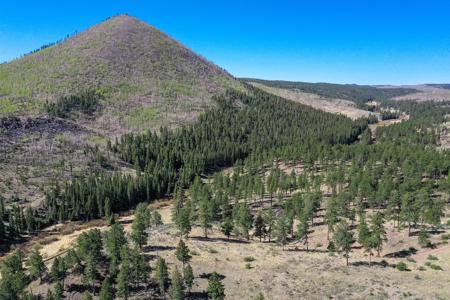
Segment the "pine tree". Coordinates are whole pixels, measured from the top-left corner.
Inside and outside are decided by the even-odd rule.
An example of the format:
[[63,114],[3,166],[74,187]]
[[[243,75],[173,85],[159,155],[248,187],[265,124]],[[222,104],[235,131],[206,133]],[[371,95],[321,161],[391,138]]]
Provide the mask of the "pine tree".
[[231,218],[227,217],[221,224],[221,229],[222,233],[226,236],[229,241],[230,237],[230,236],[233,231],[234,226],[233,225],[233,220],[232,222]]
[[204,232],[204,237],[207,238],[207,234],[208,230],[212,227],[212,217],[210,205],[210,201],[207,197],[200,202],[198,218],[201,227],[203,228]]
[[181,236],[185,236],[187,239],[192,228],[191,221],[191,210],[189,206],[187,206],[182,208],[180,212],[178,217],[177,224]]
[[344,253],[344,257],[346,258],[346,263],[348,267],[348,264],[349,254],[351,251],[352,244],[354,243],[353,233],[351,230],[349,225],[345,221],[341,221],[337,226],[333,237],[333,241],[335,245],[337,250],[342,253]]
[[254,223],[254,235],[258,237],[261,243],[262,238],[265,234],[265,226],[263,218],[261,213],[258,213]]
[[304,215],[303,214],[299,221],[297,229],[297,238],[300,240],[304,240],[304,242],[306,246],[306,250],[309,251],[309,228],[308,217]]
[[117,290],[117,295],[125,300],[128,299],[129,293],[129,266],[123,262],[122,261],[122,265],[118,274],[117,279],[117,284],[116,288]]
[[281,215],[277,220],[275,226],[275,235],[277,243],[281,244],[282,246],[283,251],[287,243],[287,241],[289,230],[289,226],[285,215]]
[[[86,290],[83,294],[82,299],[85,300],[91,300],[93,299],[91,294],[87,291]],[[47,298],[48,300],[48,295]]]
[[208,285],[207,292],[209,297],[214,300],[224,300],[225,298],[225,290],[223,285],[220,280],[220,277],[218,273],[214,272],[209,278],[208,281]]
[[146,243],[148,236],[147,232],[146,231],[149,218],[149,212],[145,204],[141,203],[137,206],[136,210],[135,217],[132,224],[132,227],[131,238],[140,249]]
[[28,262],[30,276],[33,280],[39,278],[41,281],[44,274],[47,270],[47,269],[44,262],[42,257],[40,254],[39,250],[35,247],[33,249]]
[[183,270],[183,276],[184,284],[186,285],[188,293],[190,293],[193,285],[194,280],[194,276],[192,268],[190,264],[187,264],[185,268]]
[[383,243],[387,240],[386,236],[386,232],[384,226],[384,220],[383,215],[379,212],[377,212],[372,218],[371,235],[371,239],[373,243],[373,245],[377,251],[377,256],[379,257],[381,252]]
[[164,259],[160,257],[158,257],[155,267],[155,278],[159,286],[160,291],[161,295],[165,296],[165,290],[166,292],[165,286],[168,279],[168,271],[166,263]]
[[360,220],[358,226],[358,239],[357,239],[359,244],[364,247],[364,248],[369,254],[369,266],[371,265],[372,249],[374,248],[374,244],[371,233],[365,219],[365,214],[361,214],[360,216]]
[[183,300],[184,298],[183,282],[182,277],[176,266],[175,269],[172,274],[171,279],[171,285],[169,290],[170,298],[172,300]]
[[102,283],[100,292],[99,297],[100,300],[109,300],[114,298],[113,291],[110,282],[109,278],[105,278]]
[[127,240],[126,239],[124,230],[122,224],[116,223],[111,226],[110,230],[106,232],[105,237],[105,248],[112,265],[118,266],[120,262],[120,253],[123,246],[127,244]]
[[63,299],[63,296],[64,292],[63,287],[60,281],[59,281],[55,284],[54,291],[54,298],[55,300],[59,300]]
[[191,257],[189,248],[188,247],[183,240],[180,240],[179,242],[175,253],[178,260],[183,263],[183,269],[185,265],[185,264],[189,262],[192,257]]
[[263,217],[264,218],[264,222],[266,225],[267,230],[266,231],[268,235],[269,242],[271,242],[271,236],[273,228],[275,224],[276,218],[274,210],[273,210],[271,206],[265,213]]
[[6,295],[8,295],[8,299],[21,299],[19,297],[22,293],[27,284],[28,280],[23,267],[23,261],[24,255],[22,251],[18,250],[11,255],[5,258],[5,259],[2,263],[0,270],[0,291]]
[[326,222],[328,227],[327,234],[327,240],[329,240],[330,231],[331,232],[333,232],[335,224],[339,221],[338,214],[337,216],[338,208],[337,201],[336,197],[331,197],[328,201],[327,203],[325,217]]

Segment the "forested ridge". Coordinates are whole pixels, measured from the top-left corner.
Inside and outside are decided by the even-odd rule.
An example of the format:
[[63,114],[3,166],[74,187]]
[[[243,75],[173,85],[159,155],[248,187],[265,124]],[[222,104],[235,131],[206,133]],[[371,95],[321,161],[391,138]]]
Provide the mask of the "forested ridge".
[[[137,291],[147,291],[152,280],[157,284],[157,294],[162,298],[167,292],[173,300],[189,294],[193,281],[189,250],[182,239],[176,251],[177,258],[182,264],[182,273],[175,267],[168,291],[168,274],[166,262],[158,257],[153,278],[149,279],[150,270],[142,252],[147,240],[147,228],[161,225],[161,215],[147,210],[146,205],[141,204],[170,194],[173,199],[172,217],[181,238],[188,239],[193,227],[202,227],[205,239],[215,225],[225,236],[248,240],[252,237],[280,244],[283,250],[292,242],[301,242],[308,253],[311,235],[320,222],[326,223],[328,239],[327,251],[342,253],[348,263],[356,241],[368,252],[370,261],[373,254],[380,254],[387,240],[386,227],[389,221],[399,231],[406,227],[410,235],[415,231],[421,247],[435,247],[428,236],[440,226],[448,202],[450,154],[447,150],[437,150],[440,138],[440,126],[450,109],[444,104],[422,103],[403,103],[398,106],[412,116],[410,120],[377,129],[377,140],[373,140],[368,126],[373,120],[364,119],[353,121],[345,117],[322,112],[280,98],[250,86],[247,93],[231,90],[216,99],[217,106],[201,115],[197,123],[174,130],[163,128],[157,133],[127,134],[106,146],[110,152],[134,167],[136,174],[126,175],[116,172],[104,172],[66,182],[56,182],[47,194],[42,212],[15,206],[7,209],[0,201],[0,237],[2,241],[13,242],[26,233],[33,234],[37,228],[58,222],[104,218],[113,225],[103,237],[96,229],[83,234],[66,256],[54,260],[51,270],[46,270],[38,250],[34,250],[28,271],[22,268],[23,254],[19,251],[9,258],[1,270],[3,291],[26,299],[32,295],[21,292],[31,280],[40,280],[39,272],[48,274],[43,280],[55,283],[54,289],[48,291],[47,297],[62,297],[65,289],[64,280],[68,274],[80,274],[86,295],[96,294],[95,289],[102,282],[99,296],[108,299],[114,295],[125,298]],[[126,245],[127,238],[120,224],[115,224],[115,213],[137,206],[130,237],[135,246],[131,248]],[[214,299],[223,299],[224,291],[217,273],[209,277],[208,295]],[[224,174],[219,170],[234,165],[232,173]],[[209,175],[211,180],[203,183],[201,176]],[[126,283],[132,282],[132,290]]]

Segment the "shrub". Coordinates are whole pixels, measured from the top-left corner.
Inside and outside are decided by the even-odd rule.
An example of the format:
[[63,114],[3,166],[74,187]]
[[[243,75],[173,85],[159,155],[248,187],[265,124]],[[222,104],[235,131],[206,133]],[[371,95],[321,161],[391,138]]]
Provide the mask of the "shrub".
[[437,270],[441,271],[443,270],[442,267],[436,264],[430,264],[429,267],[434,270]]
[[246,269],[251,269],[252,267],[250,263],[246,263],[245,266]]
[[420,266],[418,270],[420,271],[424,271],[427,269],[423,266]]
[[251,256],[248,256],[244,258],[244,261],[247,262],[251,262],[255,261],[255,258]]
[[399,262],[396,266],[396,268],[400,271],[407,271],[408,269],[407,264],[403,262]]
[[434,261],[439,260],[436,256],[429,254],[431,255],[428,255],[427,259],[429,260],[433,260]]
[[416,260],[413,258],[407,258],[407,261],[412,263],[416,263]]

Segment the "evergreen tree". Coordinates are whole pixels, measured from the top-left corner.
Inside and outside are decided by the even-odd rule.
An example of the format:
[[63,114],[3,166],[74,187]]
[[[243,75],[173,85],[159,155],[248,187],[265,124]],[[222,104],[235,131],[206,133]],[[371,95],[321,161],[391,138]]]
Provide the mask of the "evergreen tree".
[[191,210],[189,206],[187,206],[182,208],[180,213],[179,214],[177,224],[178,228],[180,232],[181,236],[185,236],[187,239],[192,228],[191,221]]
[[275,224],[276,218],[276,216],[274,211],[271,206],[270,208],[266,210],[265,214],[263,215],[264,221],[267,227],[266,226],[266,231],[268,235],[268,239],[270,243],[271,241],[271,235]]
[[180,240],[179,242],[175,253],[178,260],[183,263],[183,269],[185,265],[186,264],[190,261],[191,258],[190,251],[188,247],[183,240]]
[[277,220],[275,226],[275,235],[277,243],[281,244],[283,249],[284,250],[286,243],[287,245],[287,241],[289,230],[289,226],[285,215],[281,215]]
[[383,216],[380,212],[376,212],[372,218],[371,231],[371,238],[373,245],[377,251],[377,256],[379,257],[381,252],[383,243],[387,240],[386,236],[386,232],[384,226],[384,220]]
[[149,224],[149,212],[145,204],[141,203],[137,206],[136,210],[135,217],[132,224],[132,227],[131,238],[140,249],[147,241],[148,235],[146,231],[147,227],[148,222]]
[[192,268],[190,264],[187,264],[185,268],[183,270],[183,276],[184,284],[186,285],[188,293],[190,293],[193,285],[194,280],[194,276]]
[[110,283],[109,278],[105,278],[102,283],[100,292],[99,297],[100,300],[109,300],[114,298],[113,291]]
[[221,230],[222,232],[227,238],[229,240],[234,227],[231,218],[227,217],[221,224]]
[[265,226],[263,218],[261,213],[258,213],[258,214],[254,222],[254,235],[258,237],[261,243],[262,238],[265,234]]
[[35,247],[36,248],[33,248],[32,252],[28,261],[29,270],[31,279],[35,280],[35,279],[39,278],[41,281],[44,275],[44,274],[47,270],[47,269],[44,262],[42,257],[40,254],[39,250]]
[[218,273],[215,272],[209,277],[208,282],[208,286],[207,291],[209,298],[210,298],[214,300],[221,300],[225,299],[225,290],[223,285],[220,280],[220,277]]
[[166,283],[168,279],[168,271],[166,263],[164,259],[160,257],[158,257],[155,267],[155,278],[159,286],[160,291],[161,295],[165,296],[165,294],[166,288],[165,290]]
[[208,230],[212,227],[212,217],[210,205],[210,201],[207,197],[200,202],[199,211],[198,217],[200,225],[203,228],[204,232],[204,237],[207,238],[207,234]]
[[297,236],[299,240],[304,240],[304,242],[306,246],[306,250],[309,251],[309,230],[308,217],[304,215],[303,214],[299,221],[297,229]]
[[337,250],[342,253],[344,253],[344,257],[346,258],[346,263],[348,267],[348,264],[349,254],[351,251],[352,244],[354,243],[353,234],[349,226],[345,221],[341,221],[337,226],[333,237],[333,241],[335,245]]
[[372,234],[370,231],[365,218],[365,214],[361,214],[360,216],[360,220],[358,226],[358,242],[369,254],[369,266],[371,265],[372,249],[374,249],[374,239],[372,238]]
[[27,285],[28,279],[25,273],[23,266],[23,259],[24,255],[22,251],[18,250],[11,255],[6,258],[2,263],[0,269],[0,291],[8,297],[5,299],[19,299],[22,292]]
[[175,269],[172,274],[171,279],[171,285],[169,290],[170,298],[172,300],[183,300],[184,298],[184,290],[182,277],[176,266]]
[[54,291],[54,298],[55,300],[59,300],[63,299],[63,296],[64,292],[63,287],[60,281],[59,281],[55,284]]

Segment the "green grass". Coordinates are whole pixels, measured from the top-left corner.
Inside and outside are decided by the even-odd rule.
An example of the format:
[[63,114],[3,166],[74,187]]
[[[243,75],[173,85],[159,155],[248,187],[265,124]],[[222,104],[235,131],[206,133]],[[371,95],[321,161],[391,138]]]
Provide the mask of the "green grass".
[[105,136],[93,135],[88,138],[89,141],[93,143],[98,145],[105,146],[107,145],[108,138],[104,137]]
[[18,105],[7,98],[3,98],[5,99],[0,99],[0,114],[11,114],[17,112],[19,109]]
[[128,115],[125,120],[126,126],[133,129],[141,129],[145,128],[149,126],[151,122],[155,121],[158,117],[158,111],[156,108],[152,107],[139,107],[131,109]]

